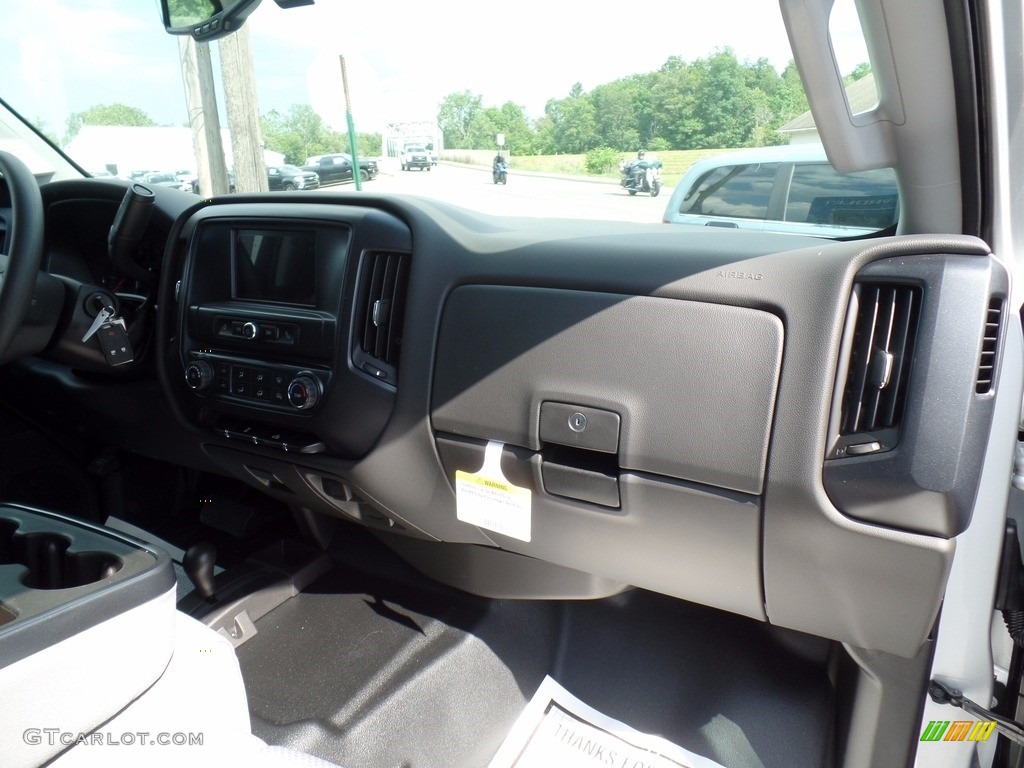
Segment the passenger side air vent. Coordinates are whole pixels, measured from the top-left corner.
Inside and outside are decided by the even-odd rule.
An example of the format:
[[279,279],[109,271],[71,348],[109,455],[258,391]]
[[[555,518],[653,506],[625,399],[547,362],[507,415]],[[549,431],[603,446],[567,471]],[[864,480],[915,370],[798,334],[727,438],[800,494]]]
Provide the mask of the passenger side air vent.
[[354,354],[356,365],[376,378],[394,384],[397,379],[397,369],[401,348],[405,305],[409,266],[409,255],[403,253],[365,252],[360,263],[353,332],[356,343]]
[[847,340],[848,357],[844,391],[838,422],[839,443],[832,455],[861,455],[890,448],[895,444],[904,407],[913,358],[914,344],[920,312],[921,288],[909,285],[861,283],[855,286],[847,324],[847,336],[852,332],[852,344]]
[[976,383],[976,394],[989,394],[993,388],[995,372],[996,360],[1003,307],[1003,300],[998,298],[991,298],[987,312],[981,352]]

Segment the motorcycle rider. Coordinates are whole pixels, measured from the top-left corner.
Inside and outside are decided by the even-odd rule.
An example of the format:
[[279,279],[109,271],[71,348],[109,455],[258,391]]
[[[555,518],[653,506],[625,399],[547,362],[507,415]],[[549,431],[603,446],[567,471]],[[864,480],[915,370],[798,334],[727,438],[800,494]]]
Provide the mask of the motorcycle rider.
[[650,193],[652,197],[657,197],[661,190],[660,171],[662,163],[653,157],[647,159],[645,150],[640,148],[635,159],[621,161],[619,167],[622,177],[620,184],[631,196],[641,192]]
[[502,174],[507,171],[507,160],[502,156],[500,149],[498,153],[494,158],[492,162],[492,177],[495,183],[498,183]]
[[643,173],[646,168],[645,154],[645,150],[641,149],[637,152],[637,159],[631,162],[629,168],[631,179],[631,184],[638,186],[640,185]]

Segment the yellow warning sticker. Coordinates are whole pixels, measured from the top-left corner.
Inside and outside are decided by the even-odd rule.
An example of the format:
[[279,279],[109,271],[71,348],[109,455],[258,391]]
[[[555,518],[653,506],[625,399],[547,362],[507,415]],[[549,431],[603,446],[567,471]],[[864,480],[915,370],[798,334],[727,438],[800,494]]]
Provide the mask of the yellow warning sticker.
[[532,493],[529,489],[513,485],[503,476],[500,466],[500,460],[503,443],[490,440],[486,448],[483,467],[476,473],[457,471],[455,475],[458,520],[507,536],[527,542],[531,541],[531,515]]

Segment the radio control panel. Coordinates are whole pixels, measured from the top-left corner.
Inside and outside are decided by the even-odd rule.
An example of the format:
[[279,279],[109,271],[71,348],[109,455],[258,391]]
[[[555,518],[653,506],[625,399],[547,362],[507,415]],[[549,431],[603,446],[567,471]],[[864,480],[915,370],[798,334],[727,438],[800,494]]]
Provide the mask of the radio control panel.
[[266,321],[256,320],[242,320],[229,317],[216,317],[214,321],[216,337],[222,339],[231,339],[275,344],[281,347],[291,347],[297,344],[299,339],[300,328],[297,323]]
[[192,351],[185,369],[185,381],[189,388],[198,395],[217,400],[290,412],[314,410],[321,400],[329,379],[329,371],[274,364],[204,352]]

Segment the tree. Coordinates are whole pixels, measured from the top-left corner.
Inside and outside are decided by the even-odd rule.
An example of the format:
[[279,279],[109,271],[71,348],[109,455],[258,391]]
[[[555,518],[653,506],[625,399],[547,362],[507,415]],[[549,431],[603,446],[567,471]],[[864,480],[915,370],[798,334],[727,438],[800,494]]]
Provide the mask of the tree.
[[704,63],[703,77],[697,91],[696,111],[703,123],[703,135],[697,145],[701,148],[738,147],[746,145],[755,125],[754,117],[749,110],[750,103],[746,96],[746,86],[743,68],[731,48],[725,48],[711,55]]
[[647,137],[641,138],[640,126],[644,111],[640,102],[640,93],[637,78],[628,78],[595,87],[591,93],[595,116],[595,127],[598,139],[606,147],[610,147],[619,151],[634,151],[641,146],[647,144]]
[[72,113],[67,120],[67,130],[63,144],[70,143],[78,133],[83,125],[128,126],[140,126],[144,127],[155,126],[155,122],[141,109],[120,103],[115,103],[107,105],[96,105],[81,112]]
[[504,134],[505,140],[504,148],[514,155],[529,155],[535,152],[535,133],[526,117],[523,107],[512,102],[507,102],[499,108],[493,107],[482,108],[473,118],[465,144],[465,148],[482,149],[493,149],[496,145],[496,135],[500,133]]
[[330,128],[310,105],[292,105],[286,115],[274,110],[261,117],[261,127],[267,148],[284,154],[286,163],[303,164],[307,157],[344,151],[348,146],[344,135]]
[[649,139],[660,138],[676,149],[687,149],[702,146],[704,124],[698,113],[697,94],[703,79],[703,63],[687,64],[672,56],[653,78],[649,91],[651,106],[652,122]]
[[583,91],[581,83],[575,83],[567,98],[559,100],[549,100],[545,108],[545,113],[551,121],[555,152],[573,154],[585,152],[598,144],[596,130],[594,106],[588,95]]
[[494,107],[489,107],[481,110],[475,114],[469,127],[467,135],[460,148],[482,149],[495,147],[495,140],[496,134],[502,131],[502,116],[500,110]]
[[844,77],[844,83],[847,85],[860,79],[861,79],[872,72],[872,68],[870,62],[862,62],[857,65],[854,68],[848,75]]
[[783,122],[786,122],[808,110],[809,106],[802,82],[794,61],[790,60],[780,76],[780,86],[777,96],[779,110],[783,117]]
[[438,107],[437,120],[443,134],[445,147],[452,149],[470,148],[469,137],[474,120],[482,110],[482,96],[474,94],[468,90],[460,92],[451,93],[442,100]]
[[549,116],[546,114],[534,121],[533,128],[533,145],[535,154],[545,155],[556,154],[554,134],[554,124]]
[[[367,133],[356,131],[356,140],[357,152],[360,157],[380,156],[382,149],[382,137],[380,133]],[[343,151],[348,152],[348,134],[345,132],[340,134],[342,142]]]
[[215,10],[209,0],[169,0],[168,5],[171,27],[187,27],[192,26],[211,17]]

